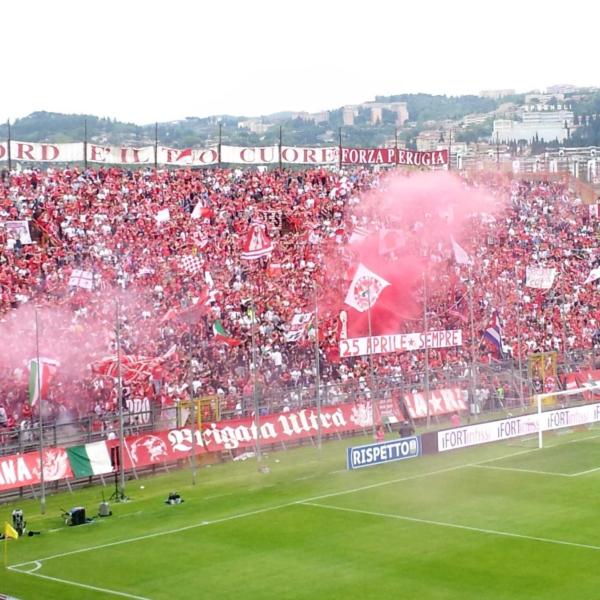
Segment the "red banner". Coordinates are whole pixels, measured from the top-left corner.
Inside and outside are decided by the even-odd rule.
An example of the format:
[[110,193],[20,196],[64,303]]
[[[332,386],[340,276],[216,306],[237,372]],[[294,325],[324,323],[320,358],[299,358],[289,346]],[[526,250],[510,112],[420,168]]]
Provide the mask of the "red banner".
[[[193,436],[190,427],[126,438],[126,448],[125,467],[129,468],[179,460],[189,458],[193,444],[197,454],[235,450],[252,449],[256,446],[257,429],[253,419],[248,418],[203,424],[202,433],[195,431]],[[283,443],[302,439],[318,435],[318,413],[310,408],[302,410],[265,416],[260,419],[260,443],[265,445]],[[321,428],[322,436],[372,427],[371,403],[348,403],[330,407],[324,407],[321,411]]]
[[[445,389],[430,390],[429,395],[429,416],[437,416],[447,414],[467,409],[467,405],[462,396],[462,391],[458,388],[447,388]],[[428,416],[427,404],[425,397],[425,392],[421,393],[410,393],[404,395],[404,400],[411,418],[414,419],[424,418]]]
[[[7,490],[40,483],[40,468],[39,451],[17,455],[12,455],[0,457],[0,491]],[[44,481],[49,482],[73,477],[67,454],[64,448],[49,448],[44,450]]]
[[342,148],[342,164],[394,164],[418,166],[431,166],[444,165],[448,164],[448,150],[438,150],[421,152],[403,149],[389,148]]

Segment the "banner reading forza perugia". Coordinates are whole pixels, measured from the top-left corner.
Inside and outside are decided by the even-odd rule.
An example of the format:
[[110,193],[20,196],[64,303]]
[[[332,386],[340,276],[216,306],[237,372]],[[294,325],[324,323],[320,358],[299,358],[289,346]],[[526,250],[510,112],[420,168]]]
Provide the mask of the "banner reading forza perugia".
[[38,143],[10,140],[10,153],[8,141],[0,142],[0,161],[67,163],[86,161],[90,163],[138,165],[207,166],[221,163],[247,165],[289,164],[304,165],[355,165],[362,164],[431,167],[445,166],[448,162],[448,150],[439,150],[421,152],[395,148],[346,148],[337,146],[327,147],[299,147],[281,146],[243,147],[222,145],[205,148],[191,148],[177,149],[160,146],[146,146],[138,148],[106,146],[84,142],[66,143]]

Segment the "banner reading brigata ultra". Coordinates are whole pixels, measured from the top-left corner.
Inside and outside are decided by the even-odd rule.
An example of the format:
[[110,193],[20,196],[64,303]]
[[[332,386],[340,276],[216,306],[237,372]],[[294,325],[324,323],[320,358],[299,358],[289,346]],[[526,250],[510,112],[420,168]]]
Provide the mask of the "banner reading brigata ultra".
[[[153,464],[176,461],[189,458],[193,447],[195,453],[220,452],[231,450],[252,450],[256,445],[257,437],[263,445],[284,443],[316,436],[319,428],[319,416],[315,409],[305,409],[269,415],[260,419],[259,430],[252,418],[207,423],[202,425],[202,432],[186,427],[126,438],[125,468],[146,466]],[[364,404],[346,403],[335,406],[323,407],[321,411],[321,430],[323,435],[347,432],[372,427],[372,415],[370,402]]]
[[[191,148],[177,149],[161,146],[146,146],[138,148],[108,146],[81,142],[60,144],[10,141],[10,159],[19,162],[46,162],[57,163],[84,162],[84,156],[89,163],[136,165],[155,165],[188,166],[208,166],[220,163],[246,165],[292,164],[301,165],[355,165],[362,164],[431,167],[442,166],[448,163],[448,150],[422,152],[392,148],[303,147],[279,146],[240,147],[223,145],[206,148]],[[0,162],[9,160],[8,142],[0,142]]]

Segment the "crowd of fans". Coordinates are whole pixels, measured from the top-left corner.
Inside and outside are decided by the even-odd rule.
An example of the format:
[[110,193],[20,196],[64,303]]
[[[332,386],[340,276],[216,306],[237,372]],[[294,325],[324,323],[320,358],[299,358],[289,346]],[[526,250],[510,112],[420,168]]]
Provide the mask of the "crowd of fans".
[[[484,176],[465,179],[464,185],[489,187],[504,207],[493,216],[472,218],[463,245],[474,261],[472,268],[455,263],[449,243],[431,266],[432,289],[427,308],[430,329],[462,329],[464,344],[459,348],[377,355],[371,366],[365,357],[339,360],[339,312],[354,260],[350,239],[358,225],[375,233],[383,224],[378,214],[360,208],[363,193],[385,185],[386,175],[366,168],[343,172],[315,168],[299,172],[218,169],[192,170],[62,169],[3,172],[0,184],[0,222],[28,220],[34,244],[16,242],[0,227],[0,327],[18,319],[25,306],[58,307],[69,316],[69,329],[95,341],[80,351],[82,365],[116,353],[115,298],[120,298],[120,338],[123,355],[166,359],[153,362],[150,375],[126,385],[125,397],[139,406],[164,410],[190,398],[190,383],[195,395],[219,397],[221,417],[249,414],[256,393],[267,411],[287,409],[312,399],[316,376],[315,329],[309,328],[299,341],[286,341],[286,333],[294,315],[318,310],[319,374],[329,402],[341,401],[350,389],[356,397],[371,395],[370,368],[380,379],[420,390],[427,362],[428,385],[441,388],[448,379],[467,378],[472,363],[489,363],[495,356],[480,340],[494,310],[501,316],[505,357],[524,363],[532,353],[555,351],[562,357],[573,351],[591,351],[599,341],[600,305],[597,281],[585,283],[591,270],[598,265],[598,222],[564,182]],[[98,428],[117,405],[116,381],[82,368],[74,377],[72,369],[59,368],[45,399],[49,420],[92,415]],[[27,369],[8,360],[5,353],[0,369],[0,428],[9,429],[36,417],[28,402]],[[246,261],[239,257],[250,226],[262,222],[274,248],[270,256]],[[525,287],[525,267],[530,264],[557,269],[556,281],[549,291]],[[93,290],[68,284],[74,269],[93,274]],[[220,322],[232,343],[215,342],[213,324]],[[422,331],[423,323],[416,317],[399,326],[405,331]],[[185,270],[183,257],[196,257],[195,271]],[[208,403],[205,418],[215,418],[214,403]],[[196,309],[197,318],[178,318]],[[402,254],[420,251],[407,246]],[[398,260],[393,251],[384,260]],[[475,337],[471,336],[471,307]]]

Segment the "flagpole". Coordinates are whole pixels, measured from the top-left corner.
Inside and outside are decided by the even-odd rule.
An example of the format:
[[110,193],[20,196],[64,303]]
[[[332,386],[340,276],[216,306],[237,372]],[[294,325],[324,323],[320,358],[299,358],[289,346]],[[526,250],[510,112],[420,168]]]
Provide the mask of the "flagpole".
[[426,425],[428,429],[430,426],[430,392],[429,369],[429,352],[427,338],[428,330],[427,307],[428,303],[427,294],[427,273],[423,272],[424,292],[424,310],[423,315],[424,327],[425,349],[424,347],[425,355],[425,397],[427,412],[427,418]]
[[124,452],[123,453],[124,444],[124,430],[123,407],[122,363],[121,357],[120,316],[120,304],[118,298],[116,301],[116,327],[117,349],[118,383],[118,404],[119,426],[119,444],[118,448],[120,485],[119,493],[116,499],[118,501],[125,501]]
[[370,284],[367,288],[368,300],[368,326],[369,344],[368,351],[370,373],[372,416],[372,430],[373,440],[376,436],[376,408],[375,404],[376,400],[376,387],[374,373],[372,351],[372,335],[371,312],[371,301]]
[[522,365],[522,351],[521,328],[521,295],[520,278],[518,274],[518,268],[515,264],[515,269],[517,292],[517,300],[516,304],[517,314],[517,328],[518,350],[519,385],[520,400],[522,409],[524,407],[524,403]]
[[191,404],[191,426],[192,430],[191,441],[191,450],[192,484],[196,486],[196,469],[195,435],[196,423],[196,407],[194,398],[193,385],[192,360],[192,327],[190,323],[188,332],[189,336],[189,393]]
[[251,291],[251,348],[252,370],[253,392],[254,417],[256,432],[256,454],[257,462],[261,462],[262,459],[260,443],[260,426],[259,405],[257,392],[256,369],[256,352],[254,324],[255,324],[255,307],[253,293]]
[[469,264],[468,275],[469,273],[469,301],[470,323],[471,345],[471,384],[472,388],[471,393],[471,402],[474,406],[476,403],[476,384],[477,386],[476,377],[477,377],[476,370],[476,352],[474,326],[473,294],[472,264]]
[[40,354],[39,349],[38,312],[36,307],[35,312],[36,349],[37,363],[38,406],[39,410],[39,444],[40,466],[40,504],[41,514],[44,515],[46,508],[45,488],[44,469],[43,421],[43,400],[41,374]]
[[318,450],[322,450],[321,408],[320,385],[320,364],[319,341],[318,316],[317,285],[316,280],[314,283],[315,323],[315,372],[316,376],[315,385],[316,396],[317,416],[317,444]]

